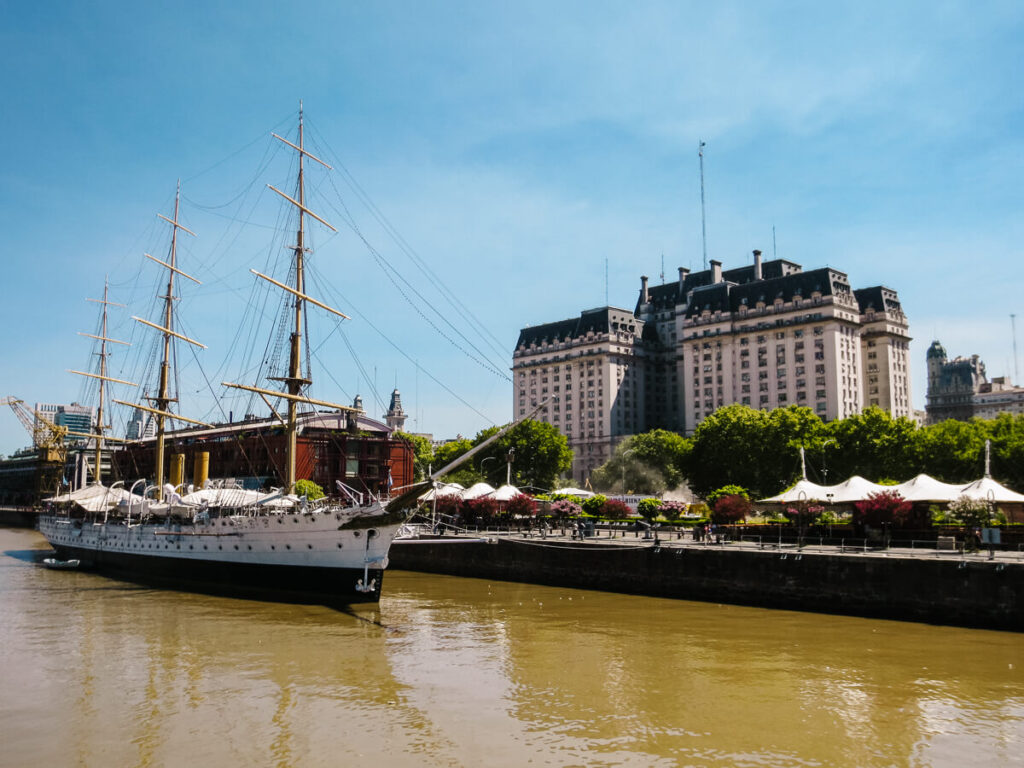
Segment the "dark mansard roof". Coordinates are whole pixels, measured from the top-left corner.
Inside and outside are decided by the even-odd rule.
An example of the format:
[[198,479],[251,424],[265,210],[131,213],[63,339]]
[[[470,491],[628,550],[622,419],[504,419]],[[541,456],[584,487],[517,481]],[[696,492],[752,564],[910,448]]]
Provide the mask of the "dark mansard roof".
[[521,329],[516,348],[527,347],[533,344],[540,345],[545,342],[549,343],[584,336],[589,332],[600,333],[608,333],[612,323],[611,312],[621,313],[628,318],[628,324],[634,324],[638,321],[626,310],[610,306],[582,311],[578,317]]

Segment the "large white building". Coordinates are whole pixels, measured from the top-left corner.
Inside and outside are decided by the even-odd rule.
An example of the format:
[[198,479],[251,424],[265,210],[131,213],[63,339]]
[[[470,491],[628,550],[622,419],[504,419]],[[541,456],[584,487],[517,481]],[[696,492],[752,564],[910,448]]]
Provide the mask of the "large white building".
[[760,251],[754,251],[754,264],[723,272],[720,262],[710,261],[710,269],[694,273],[680,267],[678,281],[651,287],[644,276],[634,312],[608,307],[585,311],[577,318],[522,329],[513,358],[515,413],[521,416],[548,397],[552,401],[538,417],[560,428],[575,452],[573,478],[580,482],[609,458],[616,443],[626,436],[660,427],[689,435],[715,409],[735,402],[764,410],[794,404],[809,407],[825,420],[839,419],[876,405],[896,416],[913,416],[910,394],[908,324],[895,291],[881,286],[852,290],[846,274],[830,267],[804,272],[799,264],[783,260],[761,261]]
[[565,434],[575,454],[572,476],[583,481],[593,469],[607,461],[618,438],[644,430],[644,366],[640,358],[643,324],[628,310],[611,307],[603,307],[582,312],[579,317],[522,329],[514,354],[514,412],[519,418],[546,400],[551,402],[535,417],[552,424]]

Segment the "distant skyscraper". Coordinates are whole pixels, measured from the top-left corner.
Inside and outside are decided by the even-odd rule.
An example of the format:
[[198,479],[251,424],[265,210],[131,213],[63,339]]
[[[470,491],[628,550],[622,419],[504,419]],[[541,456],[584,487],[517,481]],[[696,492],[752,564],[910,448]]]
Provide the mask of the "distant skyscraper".
[[152,437],[156,434],[156,425],[152,415],[145,412],[140,409],[135,408],[133,414],[127,425],[126,438],[130,440],[137,440]]
[[[44,419],[56,425],[65,427],[69,430],[87,435],[93,432],[94,409],[77,403],[72,403],[67,405],[35,403],[35,413],[37,417]],[[69,435],[65,437],[65,442],[71,443],[84,442],[87,438]]]

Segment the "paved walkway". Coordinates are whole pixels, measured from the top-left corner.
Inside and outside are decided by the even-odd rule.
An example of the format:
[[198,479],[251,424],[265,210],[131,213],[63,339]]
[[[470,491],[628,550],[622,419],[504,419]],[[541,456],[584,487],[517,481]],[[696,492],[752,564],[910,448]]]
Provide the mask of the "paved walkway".
[[658,539],[617,532],[609,538],[607,531],[600,531],[598,535],[581,540],[573,538],[568,532],[563,535],[558,528],[543,538],[539,533],[482,531],[465,533],[465,537],[486,537],[541,544],[549,542],[560,545],[651,547],[697,549],[719,549],[725,551],[767,551],[781,554],[822,555],[838,556],[843,555],[879,558],[935,559],[957,562],[991,562],[1024,566],[1024,553],[1021,549],[1005,550],[996,549],[992,558],[987,549],[973,553],[956,550],[937,550],[932,542],[922,542],[913,546],[902,544],[884,549],[865,546],[863,539],[848,540],[843,544],[824,544],[809,538],[803,547],[798,547],[792,540],[779,542],[778,538],[764,537],[759,541],[748,536],[742,541],[695,542],[688,535],[680,539],[660,533]]

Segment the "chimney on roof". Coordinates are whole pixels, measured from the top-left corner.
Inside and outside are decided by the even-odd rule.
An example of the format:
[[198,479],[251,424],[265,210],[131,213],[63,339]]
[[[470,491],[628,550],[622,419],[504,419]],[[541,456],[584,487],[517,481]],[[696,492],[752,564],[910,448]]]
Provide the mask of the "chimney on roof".
[[716,284],[722,282],[722,263],[717,260],[710,260],[709,262],[711,270],[711,283]]
[[678,270],[679,280],[678,285],[679,293],[682,294],[684,287],[685,280],[690,270],[684,267],[679,267]]
[[649,303],[648,276],[641,276],[641,303],[645,304]]
[[754,280],[758,281],[762,279],[762,265],[761,258],[762,252],[758,249],[753,250],[754,264]]

